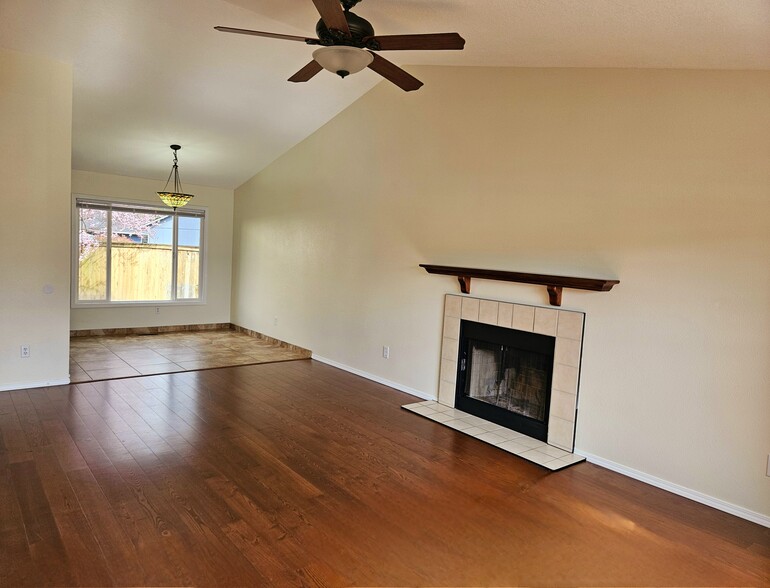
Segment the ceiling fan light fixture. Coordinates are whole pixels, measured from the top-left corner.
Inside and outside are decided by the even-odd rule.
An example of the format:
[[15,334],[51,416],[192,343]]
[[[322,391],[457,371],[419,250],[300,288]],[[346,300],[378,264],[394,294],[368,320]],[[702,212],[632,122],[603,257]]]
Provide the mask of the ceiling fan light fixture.
[[[172,169],[170,173],[163,191],[156,192],[158,196],[167,206],[171,207],[175,210],[179,207],[185,206],[195,195],[184,193],[179,176],[178,165],[177,151],[181,149],[181,146],[174,144],[169,146],[174,153]],[[168,191],[167,189],[172,176],[174,179],[173,191]]]
[[323,68],[344,78],[348,75],[359,72],[371,64],[374,58],[370,52],[359,48],[347,46],[329,46],[320,48],[313,52],[313,58]]

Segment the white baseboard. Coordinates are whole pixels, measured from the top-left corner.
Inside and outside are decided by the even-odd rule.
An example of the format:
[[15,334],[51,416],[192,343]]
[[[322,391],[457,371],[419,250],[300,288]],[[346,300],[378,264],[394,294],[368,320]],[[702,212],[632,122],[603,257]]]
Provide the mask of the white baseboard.
[[65,378],[61,378],[52,380],[40,381],[19,382],[8,384],[0,384],[0,391],[18,390],[23,389],[45,387],[63,385],[68,385],[70,381],[69,375]]
[[408,387],[364,371],[348,366],[327,358],[312,354],[313,359],[331,366],[381,384],[412,395],[425,400],[437,400],[436,395],[431,395],[416,389]]
[[759,513],[668,481],[586,452],[575,448],[575,453],[584,457],[589,462],[632,478],[681,496],[766,527],[770,527],[770,516]]

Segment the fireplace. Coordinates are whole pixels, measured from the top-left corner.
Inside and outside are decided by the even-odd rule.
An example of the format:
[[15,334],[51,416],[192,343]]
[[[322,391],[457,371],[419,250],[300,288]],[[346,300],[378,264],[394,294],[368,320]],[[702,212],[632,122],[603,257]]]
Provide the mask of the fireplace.
[[457,378],[455,398],[455,408],[543,441],[547,440],[549,410],[555,339],[544,335],[470,321],[461,321]]
[[[526,305],[447,294],[445,301],[438,400],[441,404],[515,430],[569,452],[573,452],[577,417],[577,399],[583,340],[584,312]],[[516,353],[501,348],[514,348]],[[480,369],[473,373],[473,365]]]

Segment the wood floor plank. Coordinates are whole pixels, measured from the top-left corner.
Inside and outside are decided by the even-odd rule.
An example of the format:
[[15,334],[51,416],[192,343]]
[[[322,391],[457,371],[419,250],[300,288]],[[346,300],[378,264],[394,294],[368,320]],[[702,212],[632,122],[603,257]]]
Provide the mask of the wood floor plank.
[[69,512],[58,512],[54,515],[74,580],[73,584],[79,586],[112,586],[115,582],[108,570],[108,564],[100,545],[93,535],[91,527],[82,511],[77,510]]
[[414,397],[310,360],[172,374],[0,393],[0,586],[70,585],[343,586],[353,585],[770,585],[770,530],[586,463],[555,473],[399,408]]
[[[170,534],[160,520],[152,519],[137,501],[128,484],[113,467],[88,471],[93,475],[100,492],[104,494],[121,528],[122,533],[130,540],[135,549],[144,572],[143,581],[137,585],[192,585],[194,576],[180,562],[173,549],[167,549],[164,541]],[[80,470],[69,475],[81,475]]]
[[2,439],[2,443],[8,463],[21,462],[27,461],[31,459],[31,452],[27,436],[20,421],[10,394],[11,393],[0,393],[0,397],[4,397],[4,401],[0,413],[0,436]]
[[80,511],[81,507],[77,496],[52,447],[39,448],[33,451],[33,459],[50,508],[53,513],[68,513]]
[[11,474],[6,453],[3,450],[0,454],[0,586],[31,586],[40,585],[42,581],[37,568],[32,562],[32,558],[27,539],[21,510],[11,478]]
[[131,484],[140,503],[151,515],[154,520],[164,520],[165,530],[178,536],[189,554],[209,564],[202,570],[213,585],[236,585],[239,577],[246,577],[255,571],[240,553],[226,550],[228,542],[220,527],[223,520],[235,520],[231,513],[205,493],[197,492],[195,484],[186,475],[184,461],[177,456],[161,453],[164,463],[115,410],[125,407],[111,395],[93,395],[101,390],[99,385],[93,387],[87,397],[98,415],[83,416],[92,432],[99,437],[100,443],[122,477]]
[[146,584],[190,584],[192,577],[203,575],[208,583],[213,580],[190,554],[190,546],[185,544],[174,526],[177,520],[169,520],[169,511],[152,486],[143,476],[130,453],[102,418],[92,402],[99,406],[101,396],[92,385],[77,385],[76,415],[71,415],[69,427],[80,421],[76,442],[101,490],[117,512],[123,531],[136,547],[143,565]]
[[32,449],[49,445],[50,443],[41,424],[37,411],[30,398],[29,392],[25,390],[11,392],[11,394],[19,421],[27,439],[27,445]]
[[31,564],[37,568],[43,584],[50,585],[75,585],[75,577],[73,567],[68,560],[67,553],[38,475],[34,461],[30,460],[8,464],[11,480],[20,509],[31,556]]
[[82,512],[87,519],[92,533],[99,545],[114,584],[136,586],[155,584],[159,583],[151,581],[158,575],[145,574],[140,557],[140,552],[132,542],[119,521],[112,506],[103,493],[97,481],[89,470],[79,469],[67,472],[68,478],[83,507]]
[[234,546],[250,561],[257,572],[254,578],[255,584],[282,586],[299,585],[298,574],[278,556],[274,544],[264,539],[258,534],[243,520],[225,525],[224,529]]
[[67,472],[79,469],[86,469],[88,465],[70,434],[65,423],[58,419],[54,420],[47,420],[42,423],[47,436],[51,442],[51,447],[56,455],[63,470]]

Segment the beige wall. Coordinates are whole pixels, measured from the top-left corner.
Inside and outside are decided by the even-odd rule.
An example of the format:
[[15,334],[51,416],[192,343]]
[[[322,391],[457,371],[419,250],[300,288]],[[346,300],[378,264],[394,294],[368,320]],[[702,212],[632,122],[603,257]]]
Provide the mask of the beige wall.
[[[72,71],[70,65],[0,49],[0,201],[2,208],[0,219],[0,390],[68,382],[69,316],[69,206],[71,151]],[[30,358],[20,358],[20,347],[23,343],[30,346]]]
[[[428,275],[416,265],[429,263],[620,279],[622,283],[609,293],[564,292],[564,308],[587,312],[577,443],[581,451],[755,512],[770,516],[770,479],[765,474],[770,435],[770,72],[444,68],[414,68],[427,85],[411,95],[383,83],[236,191],[234,242],[233,322],[312,349],[317,355],[431,395],[437,391],[443,293],[459,291],[453,278]],[[547,305],[545,288],[474,280],[472,293],[480,297]],[[382,345],[391,347],[391,359],[382,359]]]
[[[156,305],[144,304],[114,307],[72,308],[71,329],[90,329],[192,324],[225,323],[230,322],[230,296],[232,245],[233,190],[184,184],[185,190],[195,195],[189,206],[204,207],[208,209],[206,236],[207,244],[205,261],[207,274],[206,304],[157,305],[161,312],[155,313]],[[72,170],[72,194],[85,195],[139,202],[146,201],[156,204],[160,202],[155,192],[163,188],[163,181]]]

